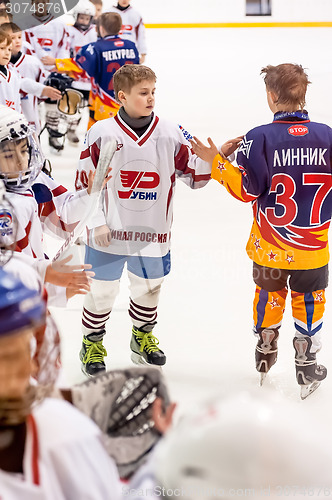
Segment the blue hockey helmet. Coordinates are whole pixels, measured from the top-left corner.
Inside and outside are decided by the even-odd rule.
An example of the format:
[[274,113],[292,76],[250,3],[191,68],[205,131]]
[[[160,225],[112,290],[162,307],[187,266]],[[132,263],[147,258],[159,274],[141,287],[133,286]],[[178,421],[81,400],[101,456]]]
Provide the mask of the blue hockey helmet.
[[21,281],[9,273],[0,268],[0,338],[26,328],[38,326],[45,321],[46,306],[40,294],[35,290],[27,288]]

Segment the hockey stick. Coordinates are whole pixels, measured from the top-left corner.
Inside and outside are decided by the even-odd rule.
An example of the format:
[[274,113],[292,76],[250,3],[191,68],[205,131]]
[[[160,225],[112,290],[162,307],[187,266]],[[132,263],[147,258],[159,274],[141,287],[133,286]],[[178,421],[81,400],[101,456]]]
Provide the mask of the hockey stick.
[[83,232],[89,221],[94,214],[94,212],[98,205],[107,171],[110,165],[112,159],[117,148],[117,142],[115,139],[111,139],[101,147],[100,154],[90,195],[89,194],[88,205],[86,208],[86,216],[81,219],[70,234],[53,259],[54,262],[60,259],[64,254],[67,249],[74,244],[77,239]]

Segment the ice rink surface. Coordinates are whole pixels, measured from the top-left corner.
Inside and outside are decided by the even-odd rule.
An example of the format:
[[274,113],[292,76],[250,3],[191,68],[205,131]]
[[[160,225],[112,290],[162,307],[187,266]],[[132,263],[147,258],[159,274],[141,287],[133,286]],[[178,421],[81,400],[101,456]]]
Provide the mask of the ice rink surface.
[[[251,206],[234,200],[215,180],[196,192],[177,180],[172,237],[172,270],[162,286],[157,326],[154,332],[168,357],[164,371],[173,400],[177,401],[179,414],[221,390],[232,391],[238,389],[275,392],[283,399],[290,399],[314,410],[318,421],[330,419],[332,387],[332,289],[327,289],[327,307],[322,337],[324,346],[317,360],[326,365],[330,373],[319,389],[305,401],[301,401],[295,377],[293,339],[294,330],[289,296],[279,342],[279,359],[268,375],[263,387],[259,388],[259,377],[255,369],[254,358],[255,339],[252,333],[252,306],[254,287],[251,276],[252,263],[244,252],[252,221]],[[311,120],[332,124],[331,104],[332,64],[327,55],[332,44],[332,28],[231,28],[225,29],[151,29],[147,31],[149,52],[146,62],[158,75],[155,114],[181,124],[185,129],[204,140],[210,135],[219,146],[228,139],[246,133],[250,128],[273,120],[267,105],[264,84],[259,72],[264,65],[289,62],[302,64],[307,70],[312,84],[307,93],[307,107]],[[128,315],[128,282],[125,274],[122,279],[120,293],[108,324],[104,343],[108,352],[106,360],[109,369],[130,365],[130,350],[131,322]],[[80,331],[82,298],[74,297],[65,310],[54,310],[62,338],[62,353],[65,381],[70,384],[83,380],[78,355],[81,343]],[[72,190],[80,149],[67,144],[61,156],[51,155],[54,178]],[[47,240],[48,252],[52,257],[62,242]],[[85,121],[82,125],[82,147]]]

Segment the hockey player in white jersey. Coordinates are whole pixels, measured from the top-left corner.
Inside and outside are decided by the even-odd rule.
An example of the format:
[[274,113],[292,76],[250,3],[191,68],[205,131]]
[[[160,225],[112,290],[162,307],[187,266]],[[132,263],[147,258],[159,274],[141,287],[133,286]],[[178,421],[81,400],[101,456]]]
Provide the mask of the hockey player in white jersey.
[[[46,76],[44,68],[40,60],[36,56],[24,53],[22,50],[22,32],[16,24],[11,22],[2,25],[1,29],[2,29],[9,33],[12,39],[12,50],[10,62],[8,66],[10,69],[15,68],[20,75],[20,76],[29,78],[43,85],[46,78]],[[22,112],[28,120],[30,126],[39,134],[41,127],[38,106],[38,97],[31,94],[25,93],[21,95],[21,104]]]
[[[25,38],[32,46],[37,56],[40,60],[45,56],[49,56],[59,58],[64,58],[69,57],[69,39],[66,27],[59,19],[53,19],[52,15],[48,14],[47,7],[49,4],[41,1],[40,5],[44,5],[45,11],[36,10],[36,16],[40,16],[42,23],[38,26],[25,30]],[[62,151],[64,147],[63,138],[67,129],[67,125],[61,122],[61,115],[57,108],[55,100],[50,98],[45,102],[45,112],[46,128],[49,135],[49,144],[55,151]],[[46,73],[50,71],[52,67],[45,66]],[[59,124],[63,126],[63,130],[59,130]]]
[[[24,116],[5,106],[0,106],[0,175],[6,186],[8,199],[15,207],[17,215],[17,223],[16,250],[36,259],[45,259],[43,244],[43,230],[61,238],[66,238],[73,228],[84,215],[86,211],[86,198],[88,191],[76,194],[72,194],[41,171],[43,160],[34,133],[29,127],[27,121]],[[82,292],[58,288],[51,290],[54,295],[54,305],[65,306],[67,299],[77,293],[83,293],[89,289],[89,279],[88,274],[82,282]],[[65,286],[59,282],[50,281],[56,285]],[[94,179],[90,178],[90,188]],[[85,273],[81,272],[81,279]]]
[[122,28],[119,34],[121,37],[129,40],[135,43],[140,56],[140,63],[143,64],[145,60],[147,52],[146,37],[145,28],[142,17],[139,12],[130,5],[131,0],[118,0],[117,5],[104,9],[103,12],[117,12],[122,17]]
[[194,189],[203,187],[210,179],[211,167],[192,153],[188,140],[189,134],[176,125],[160,119],[153,113],[156,76],[152,70],[144,66],[127,64],[121,67],[114,75],[114,92],[122,106],[116,116],[93,125],[87,134],[77,173],[76,186],[78,190],[86,186],[86,180],[90,171],[94,171],[98,160],[101,141],[113,136],[119,144],[112,160],[112,178],[105,191],[103,207],[95,217],[86,236],[86,262],[91,263],[96,274],[89,293],[85,298],[82,321],[83,341],[81,353],[82,369],[89,377],[105,370],[104,358],[106,351],[102,344],[106,324],[119,289],[119,281],[126,262],[130,284],[130,303],[129,314],[133,323],[131,344],[132,358],[135,362],[141,362],[160,366],[166,363],[166,356],[158,346],[158,340],[152,333],[156,320],[160,289],[165,276],[170,272],[170,234],[173,215],[173,199],[176,177],[180,178],[190,187]]
[[36,367],[32,360],[35,345],[33,341],[35,332],[45,320],[45,305],[38,292],[27,288],[17,279],[0,269],[0,436],[1,440],[0,455],[0,490],[2,500],[20,499],[31,500],[70,500],[74,499],[119,500],[121,493],[119,478],[115,465],[102,444],[102,435],[98,427],[89,419],[67,402],[46,397],[53,384],[50,372],[43,385],[35,385],[30,382]]
[[[69,37],[69,45],[70,57],[74,58],[81,47],[94,42],[97,40],[97,34],[96,27],[93,23],[93,18],[95,14],[95,6],[88,0],[80,0],[73,10],[74,23],[73,26],[67,26],[67,29]],[[75,79],[72,83],[72,87],[82,93],[83,99],[81,106],[87,108],[89,100],[89,95],[91,88],[91,78],[84,72],[80,74],[75,74]],[[70,142],[74,144],[79,144],[79,139],[76,131],[81,119],[81,116],[76,116],[68,120],[69,124],[67,133],[67,137]]]
[[9,66],[12,50],[12,39],[8,32],[0,29],[0,103],[9,107],[21,113],[21,92],[38,97],[50,97],[53,99],[61,99],[61,92],[52,87],[48,87],[30,78],[20,76],[15,68],[10,68]]

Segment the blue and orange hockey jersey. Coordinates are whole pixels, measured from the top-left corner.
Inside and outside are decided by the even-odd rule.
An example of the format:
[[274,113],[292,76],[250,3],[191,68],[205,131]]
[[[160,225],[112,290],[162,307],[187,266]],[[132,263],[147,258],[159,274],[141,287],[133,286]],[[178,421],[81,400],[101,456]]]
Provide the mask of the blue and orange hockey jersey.
[[263,266],[293,270],[314,269],[325,265],[329,262],[328,233],[332,210],[332,167],[332,129],[327,125],[310,121],[306,112],[280,113],[275,114],[273,123],[254,128],[246,134],[238,150],[236,167],[218,155],[214,159],[211,176],[223,185],[236,198],[244,202],[252,202],[254,219],[246,250],[252,260]]
[[120,106],[115,99],[113,84],[113,75],[119,68],[126,64],[139,64],[139,55],[136,46],[133,42],[123,39],[117,36],[107,36],[92,43],[88,44],[80,48],[74,59],[56,59],[56,66],[58,71],[72,73],[74,76],[85,71],[91,79],[92,86],[90,96],[90,107],[95,113],[95,120],[99,120],[108,118],[115,116]]

